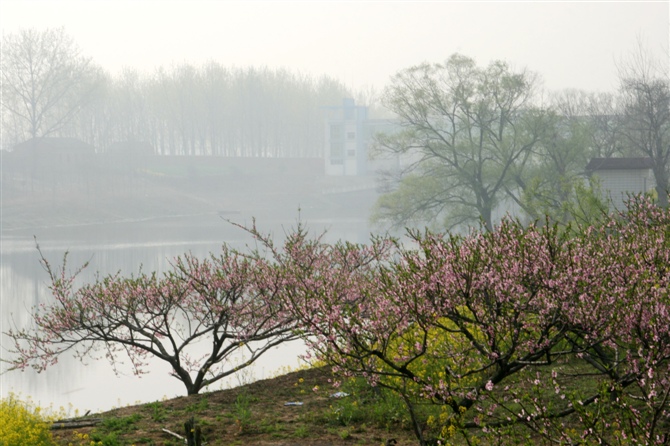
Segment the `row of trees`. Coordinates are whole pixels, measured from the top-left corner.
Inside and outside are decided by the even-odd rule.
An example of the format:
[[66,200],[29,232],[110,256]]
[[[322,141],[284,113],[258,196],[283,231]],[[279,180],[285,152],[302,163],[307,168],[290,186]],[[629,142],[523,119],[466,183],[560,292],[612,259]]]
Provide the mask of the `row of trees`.
[[387,192],[378,202],[376,220],[388,221],[397,226],[426,222],[450,228],[482,219],[488,228],[492,227],[495,209],[515,207],[533,220],[547,213],[566,220],[600,195],[583,181],[585,167],[591,158],[616,156],[647,157],[652,161],[659,203],[668,206],[668,159],[670,155],[670,83],[666,67],[656,62],[641,48],[631,59],[619,64],[621,84],[618,94],[568,91],[540,100],[537,74],[524,70],[515,70],[501,60],[480,68],[470,57],[455,54],[444,63],[424,64],[403,70],[394,76],[384,95],[383,102],[398,118],[400,131],[377,137],[377,152],[398,154],[409,161],[403,170],[386,173]]
[[168,362],[190,395],[240,368],[229,364],[230,353],[240,348],[251,351],[248,364],[273,345],[302,336],[315,357],[328,363],[338,377],[364,377],[371,384],[399,394],[405,402],[420,444],[443,443],[458,435],[469,441],[475,437],[546,440],[563,444],[667,444],[670,426],[670,211],[639,199],[623,214],[604,217],[599,224],[588,227],[566,227],[550,224],[526,226],[508,219],[498,226],[463,236],[410,232],[406,242],[384,236],[367,245],[327,244],[298,226],[281,245],[250,227],[263,251],[238,252],[224,246],[222,252],[203,261],[189,256],[177,259],[172,270],[164,275],[108,276],[79,288],[72,287],[74,277],[45,265],[50,275],[54,301],[34,311],[34,326],[11,330],[6,334],[14,340],[13,367],[44,369],[70,350],[83,357],[101,348],[113,365],[127,355],[138,374],[149,355]]
[[228,68],[214,61],[199,67],[186,64],[157,69],[153,74],[145,75],[129,68],[114,78],[95,65],[93,60],[82,55],[76,43],[61,29],[43,31],[25,30],[4,36],[2,48],[3,142],[6,149],[31,137],[56,136],[77,137],[103,151],[115,142],[138,141],[150,144],[158,154],[246,156],[287,156],[314,157],[322,155],[322,115],[319,107],[341,103],[341,98],[351,95],[341,83],[326,76],[316,79],[282,70],[272,70],[265,68]]
[[[514,70],[501,60],[482,67],[470,58],[456,53],[443,63],[427,63],[398,72],[384,93],[382,102],[398,125],[399,131],[377,137],[376,150],[404,157],[403,169],[386,173],[384,194],[378,202],[374,219],[399,227],[426,223],[452,228],[482,220],[491,229],[497,211],[514,209],[533,220],[549,213],[564,220],[592,208],[600,196],[595,186],[584,181],[584,167],[592,157],[632,156],[647,157],[652,161],[659,205],[668,206],[670,142],[670,85],[666,67],[651,59],[642,47],[630,59],[619,64],[620,88],[617,93],[562,92],[544,100],[538,75],[527,70]],[[115,142],[142,141],[161,154],[244,156],[323,156],[323,117],[319,107],[338,103],[349,94],[340,82],[326,77],[316,80],[282,70],[227,68],[214,61],[201,67],[186,65],[157,69],[151,76],[128,70],[113,79],[80,54],[76,44],[62,30],[28,30],[5,36],[2,45],[3,143],[9,146],[33,136],[76,136],[103,150]]]

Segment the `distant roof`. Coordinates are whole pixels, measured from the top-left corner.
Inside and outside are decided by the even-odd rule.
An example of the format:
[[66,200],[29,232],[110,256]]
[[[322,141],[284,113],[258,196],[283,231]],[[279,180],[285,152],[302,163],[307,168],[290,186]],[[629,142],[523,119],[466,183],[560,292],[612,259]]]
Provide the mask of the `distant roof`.
[[607,170],[630,170],[649,169],[653,167],[653,163],[650,157],[638,157],[634,158],[592,158],[586,167],[586,171]]
[[36,150],[63,151],[87,151],[94,152],[94,147],[91,145],[85,142],[75,138],[55,137],[41,137],[37,138],[32,138],[22,143],[17,144],[13,147],[13,151],[18,152]]

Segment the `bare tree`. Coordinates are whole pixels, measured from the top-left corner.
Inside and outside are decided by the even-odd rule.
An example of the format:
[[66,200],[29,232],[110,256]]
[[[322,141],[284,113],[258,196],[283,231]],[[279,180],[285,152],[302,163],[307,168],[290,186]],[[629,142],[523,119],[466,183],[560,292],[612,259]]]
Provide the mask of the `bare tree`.
[[2,66],[1,70],[3,106],[11,115],[14,121],[20,123],[18,139],[41,137],[57,133],[73,120],[96,86],[97,71],[90,59],[82,56],[79,48],[61,27],[42,31],[28,29],[4,36],[2,48]]
[[659,205],[668,208],[668,194],[670,190],[670,180],[668,172],[668,161],[670,157],[670,85],[667,65],[652,57],[646,49],[640,44],[636,52],[626,61],[619,65],[620,89],[623,103],[624,137],[632,153],[648,157],[652,160]]
[[616,94],[599,92],[601,93],[591,93],[587,95],[585,105],[587,114],[590,118],[591,132],[591,143],[593,151],[593,156],[602,157],[610,157],[624,153],[623,122],[620,101]]
[[443,222],[445,226],[452,227],[481,219],[489,229],[493,223],[493,211],[507,195],[518,192],[513,180],[518,177],[532,154],[532,150],[541,138],[543,113],[532,105],[532,99],[537,82],[535,74],[525,71],[513,71],[505,62],[497,61],[484,68],[477,67],[473,59],[455,53],[443,64],[425,64],[402,71],[393,78],[392,85],[386,90],[385,105],[397,115],[402,130],[392,135],[382,135],[378,137],[379,150],[404,155],[413,155],[417,161],[409,166],[396,191],[382,196],[378,202],[375,220],[391,222],[397,228],[414,221]]

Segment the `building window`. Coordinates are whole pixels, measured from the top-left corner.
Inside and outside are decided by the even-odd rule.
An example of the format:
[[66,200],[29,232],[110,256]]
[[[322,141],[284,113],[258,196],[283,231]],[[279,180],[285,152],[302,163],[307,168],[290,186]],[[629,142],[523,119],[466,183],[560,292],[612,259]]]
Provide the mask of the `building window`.
[[343,159],[345,151],[344,136],[344,126],[340,124],[332,124],[330,127],[330,159]]
[[343,139],[344,131],[344,126],[340,124],[332,124],[330,127],[330,140],[333,141],[337,140],[341,140]]
[[330,155],[331,159],[342,159],[344,156],[344,142],[342,141],[331,140],[330,149]]
[[351,149],[352,150],[348,150],[347,153],[348,156],[351,157],[355,156],[355,150]]
[[348,132],[347,135],[347,139],[350,140],[354,140],[355,138],[355,132]]

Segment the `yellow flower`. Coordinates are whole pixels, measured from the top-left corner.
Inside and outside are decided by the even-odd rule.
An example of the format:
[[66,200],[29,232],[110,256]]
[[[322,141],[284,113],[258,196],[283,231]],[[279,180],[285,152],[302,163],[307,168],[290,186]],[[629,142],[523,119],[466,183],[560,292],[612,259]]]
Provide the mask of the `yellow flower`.
[[52,439],[49,424],[49,418],[44,416],[40,408],[33,405],[29,402],[19,401],[13,394],[9,394],[8,398],[0,399],[0,419],[3,421],[0,424],[0,443],[4,444],[31,445],[39,446],[52,444]]

